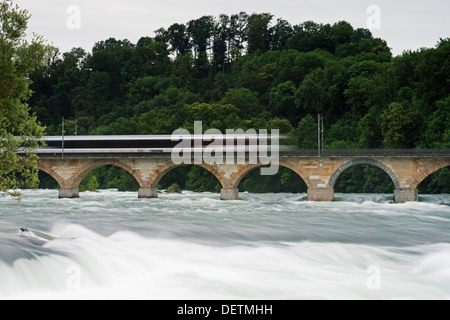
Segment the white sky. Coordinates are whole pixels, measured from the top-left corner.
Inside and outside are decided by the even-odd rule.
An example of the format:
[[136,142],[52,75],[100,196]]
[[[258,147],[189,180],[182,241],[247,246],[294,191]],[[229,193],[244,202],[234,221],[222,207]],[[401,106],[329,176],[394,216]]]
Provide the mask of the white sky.
[[[184,23],[205,15],[211,15],[217,17],[222,13],[230,15],[244,11],[248,14],[268,12],[274,15],[274,23],[279,17],[294,25],[310,20],[319,23],[334,23],[341,20],[346,20],[355,28],[367,28],[375,22],[374,11],[368,11],[369,6],[374,5],[379,8],[379,29],[371,29],[372,35],[386,40],[394,55],[399,55],[405,50],[416,50],[422,47],[434,47],[440,39],[450,37],[450,1],[446,0],[389,0],[317,0],[313,1],[299,0],[226,0],[222,1],[204,0],[167,0],[161,1],[129,0],[13,0],[16,4],[32,13],[28,30],[43,36],[49,43],[59,48],[63,53],[75,47],[81,47],[90,52],[94,43],[112,37],[119,39],[128,39],[135,44],[141,36],[154,36],[154,31],[162,27],[167,28],[174,23]],[[79,29],[69,28],[67,24],[72,25],[77,22],[75,11],[67,11],[73,6],[79,9]]]

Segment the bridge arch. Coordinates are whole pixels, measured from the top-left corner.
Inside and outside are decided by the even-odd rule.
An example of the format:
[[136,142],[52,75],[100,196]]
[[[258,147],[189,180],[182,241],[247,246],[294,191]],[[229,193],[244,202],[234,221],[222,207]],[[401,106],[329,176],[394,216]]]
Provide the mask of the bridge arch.
[[65,188],[66,186],[65,180],[51,168],[43,165],[40,162],[38,165],[38,169],[46,173],[50,176],[59,184],[60,188]]
[[417,177],[410,183],[410,187],[413,188],[417,188],[419,184],[429,176],[435,172],[443,168],[450,166],[450,159],[446,161],[440,162],[433,165],[425,169],[417,175]]
[[[165,175],[170,171],[177,168],[184,166],[184,164],[177,165],[171,162],[160,167],[150,176],[149,181],[146,188],[157,188],[158,184]],[[218,171],[216,167],[208,164],[202,163],[204,164],[188,164],[200,167],[205,169],[215,176],[221,185],[222,187],[226,186],[226,180],[222,174]]]
[[400,183],[397,177],[392,170],[387,167],[386,165],[379,161],[372,159],[364,158],[359,159],[354,159],[346,162],[339,167],[332,175],[328,184],[329,188],[334,189],[337,180],[342,173],[342,172],[351,167],[357,165],[363,164],[367,164],[375,166],[381,169],[389,175],[394,184],[395,188],[401,188]]
[[133,176],[136,180],[142,189],[145,185],[142,179],[140,172],[131,168],[130,166],[126,164],[116,160],[96,160],[86,164],[77,170],[72,176],[69,180],[69,184],[71,188],[78,188],[83,179],[91,172],[96,169],[100,167],[110,165],[118,167],[123,169]]
[[[237,173],[233,174],[229,183],[229,188],[237,189],[240,183],[245,176],[251,171],[256,168],[260,168],[266,165],[260,164],[248,164],[243,166],[239,169]],[[312,188],[312,184],[308,176],[304,172],[299,169],[299,166],[294,163],[287,161],[280,161],[279,164],[281,166],[291,170],[297,174],[306,184],[308,188]]]

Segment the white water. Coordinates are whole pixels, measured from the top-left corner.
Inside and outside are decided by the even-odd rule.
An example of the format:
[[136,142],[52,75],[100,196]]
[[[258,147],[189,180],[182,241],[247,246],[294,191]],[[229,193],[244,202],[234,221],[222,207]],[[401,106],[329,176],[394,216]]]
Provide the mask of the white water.
[[[392,204],[392,195],[337,195],[337,201],[330,203],[307,202],[304,194],[241,194],[242,201],[220,202],[218,194],[205,193],[161,194],[159,199],[137,199],[137,194],[107,190],[96,193],[82,193],[80,200],[57,199],[57,191],[25,191],[22,202],[18,203],[7,197],[0,197],[0,299],[450,299],[450,195],[420,196],[420,203]],[[30,232],[20,232],[19,228],[29,225]],[[46,234],[56,238],[50,241]]]

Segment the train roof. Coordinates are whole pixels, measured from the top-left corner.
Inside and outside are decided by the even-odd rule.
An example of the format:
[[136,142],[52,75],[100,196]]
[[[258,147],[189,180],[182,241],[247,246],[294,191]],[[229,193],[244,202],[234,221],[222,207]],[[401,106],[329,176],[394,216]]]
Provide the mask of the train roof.
[[[181,136],[184,139],[207,139],[205,140],[214,139],[264,139],[271,138],[271,135],[262,136],[257,134],[214,134],[190,135],[175,134],[171,135],[95,135],[84,135],[64,136],[64,141],[120,141],[131,140],[135,141],[152,140],[179,140]],[[42,140],[49,141],[58,141],[62,140],[63,136],[45,136]]]

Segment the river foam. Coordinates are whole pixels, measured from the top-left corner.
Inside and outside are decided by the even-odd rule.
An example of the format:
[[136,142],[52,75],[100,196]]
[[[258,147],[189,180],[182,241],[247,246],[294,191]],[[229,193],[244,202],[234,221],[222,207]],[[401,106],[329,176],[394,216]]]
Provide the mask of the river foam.
[[[136,199],[134,193],[121,193],[114,190],[83,194],[76,200],[56,200],[54,191],[27,191],[20,205],[7,198],[0,199],[0,299],[299,299],[450,299],[450,209],[447,195],[432,196],[432,201],[409,204],[394,204],[386,196],[339,195],[339,201],[331,203],[305,202],[304,195],[286,194],[242,195],[242,201],[221,202],[216,194],[187,192],[180,195],[161,194],[160,199],[148,200]],[[16,229],[27,224],[32,232],[48,234],[56,239],[33,244]]]

